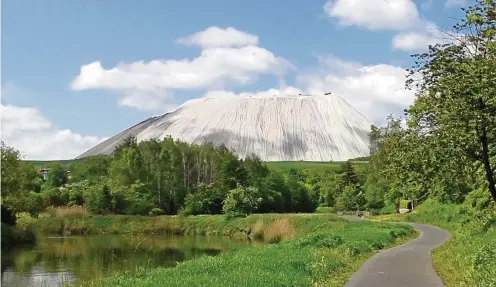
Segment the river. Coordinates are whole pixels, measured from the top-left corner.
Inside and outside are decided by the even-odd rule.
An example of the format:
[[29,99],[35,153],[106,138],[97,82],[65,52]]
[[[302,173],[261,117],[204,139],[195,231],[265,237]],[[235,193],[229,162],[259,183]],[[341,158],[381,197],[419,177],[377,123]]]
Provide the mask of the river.
[[35,245],[17,248],[2,254],[1,279],[1,287],[62,286],[72,283],[78,284],[90,281],[110,274],[136,270],[139,266],[146,268],[161,266],[173,267],[179,262],[192,259],[201,256],[213,256],[228,250],[234,250],[250,246],[257,243],[246,240],[235,240],[224,237],[186,236],[129,235],[93,235],[89,236],[51,237],[38,237]]

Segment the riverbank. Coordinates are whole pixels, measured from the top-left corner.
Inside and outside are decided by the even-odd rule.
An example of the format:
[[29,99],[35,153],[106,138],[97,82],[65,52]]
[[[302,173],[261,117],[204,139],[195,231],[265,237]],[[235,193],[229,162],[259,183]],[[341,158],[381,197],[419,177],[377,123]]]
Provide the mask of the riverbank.
[[389,221],[404,221],[425,223],[435,225],[449,231],[452,235],[448,240],[433,251],[433,263],[436,271],[448,287],[469,286],[496,286],[496,210],[494,206],[478,212],[473,210],[466,206],[450,204],[442,204],[431,201],[427,201],[418,207],[414,213],[402,215],[373,216],[372,220]]
[[24,230],[15,226],[11,226],[3,223],[1,223],[1,246],[2,250],[7,249],[13,247],[17,245],[26,244],[33,244],[35,241],[35,237],[34,233],[29,230]]
[[[227,252],[215,257],[207,256],[184,262],[173,268],[156,268],[147,270],[139,267],[133,271],[85,284],[87,286],[198,286],[273,286],[342,286],[355,270],[368,258],[380,250],[410,239],[417,235],[411,226],[374,222],[349,222],[332,215],[303,214],[299,215],[289,215],[275,214],[273,215],[252,215],[246,218],[232,219],[227,224],[222,217],[212,216],[172,219],[167,219],[185,227],[189,226],[191,220],[202,221],[204,227],[209,226],[214,233],[227,235],[236,233],[231,231],[251,229],[250,234],[260,236],[273,229],[283,230],[286,232],[275,232],[285,235],[277,240],[272,240],[273,244],[268,244],[258,247],[250,247],[232,252]],[[178,228],[174,230],[207,230],[197,225],[193,228],[188,229]]]
[[[328,214],[254,214],[243,218],[235,218],[229,219],[222,215],[176,216],[156,216],[158,217],[117,215],[103,216],[69,217],[56,217],[40,219],[33,222],[32,228],[43,234],[54,235],[79,235],[102,234],[161,234],[184,235],[219,235],[224,236],[257,238],[270,237],[279,232],[285,233],[306,234],[320,224],[330,223],[345,224],[344,220],[334,215]],[[283,221],[290,221],[291,227]],[[277,222],[276,226],[272,226],[274,222]]]

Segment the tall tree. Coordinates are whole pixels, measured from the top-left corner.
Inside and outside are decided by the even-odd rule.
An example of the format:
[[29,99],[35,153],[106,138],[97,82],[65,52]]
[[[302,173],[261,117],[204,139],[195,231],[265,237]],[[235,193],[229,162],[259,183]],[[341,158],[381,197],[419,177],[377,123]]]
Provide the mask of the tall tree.
[[488,188],[496,203],[496,196],[496,128],[496,0],[477,0],[475,4],[465,9],[465,17],[459,23],[454,26],[453,42],[449,44],[430,46],[428,52],[421,54],[414,55],[416,62],[407,81],[407,87],[415,89],[417,97],[413,105],[409,108],[408,112],[411,116],[410,125],[415,127],[418,132],[433,137],[449,146],[457,152],[469,158],[482,164]]

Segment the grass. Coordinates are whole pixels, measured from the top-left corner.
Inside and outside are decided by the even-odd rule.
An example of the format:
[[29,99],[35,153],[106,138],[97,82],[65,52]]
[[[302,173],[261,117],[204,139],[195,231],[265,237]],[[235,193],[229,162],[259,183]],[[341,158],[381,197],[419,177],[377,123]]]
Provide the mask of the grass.
[[335,211],[336,211],[334,207],[325,207],[319,206],[316,210],[315,212],[318,213],[327,213],[332,214],[330,213],[335,213]]
[[[276,243],[264,245],[260,247],[250,247],[237,251],[227,252],[215,257],[205,257],[181,263],[174,268],[160,268],[148,269],[140,268],[134,271],[85,284],[85,286],[258,286],[342,286],[360,264],[378,250],[415,236],[415,232],[410,226],[373,222],[348,222],[331,215],[281,215],[271,218],[272,222],[259,218],[254,223],[252,229],[255,234],[263,234],[264,238],[268,235],[288,235],[279,240],[268,240]],[[244,226],[246,219],[236,219],[239,226]]]
[[374,220],[391,221],[406,221],[426,223],[438,226],[451,232],[451,238],[433,251],[433,261],[434,267],[447,286],[460,287],[496,286],[496,207],[492,206],[481,212],[474,212],[465,206],[450,204],[442,204],[432,201],[428,201],[417,207],[414,213],[402,215],[386,215],[373,217]]
[[253,231],[257,225],[261,227],[265,237],[266,229],[271,227],[276,220],[289,220],[296,233],[305,233],[316,225],[322,222],[333,221],[343,221],[340,218],[329,214],[254,214],[244,218],[228,219],[222,215],[205,215],[182,217],[184,216],[156,216],[158,217],[140,216],[112,215],[108,216],[52,217],[39,219],[33,222],[32,227],[39,232],[46,234],[56,235],[101,234],[150,234],[203,235],[214,235],[250,237],[254,236]]
[[71,206],[60,206],[56,207],[52,206],[46,208],[45,212],[51,217],[69,217],[73,216],[77,217],[90,216],[91,214],[85,205],[79,206],[81,205],[73,205]]

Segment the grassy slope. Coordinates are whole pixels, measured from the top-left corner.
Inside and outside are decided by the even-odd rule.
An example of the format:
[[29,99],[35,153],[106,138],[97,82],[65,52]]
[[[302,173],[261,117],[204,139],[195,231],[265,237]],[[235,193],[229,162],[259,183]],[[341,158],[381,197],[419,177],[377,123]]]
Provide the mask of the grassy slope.
[[488,212],[484,218],[480,220],[466,215],[466,211],[460,206],[449,204],[441,204],[428,201],[417,208],[415,213],[404,215],[377,216],[375,219],[385,221],[406,221],[426,223],[435,225],[450,231],[452,235],[450,239],[439,247],[433,251],[433,261],[435,269],[448,286],[459,287],[496,286],[496,210],[492,213]]
[[378,250],[416,236],[411,226],[372,222],[348,222],[330,214],[300,214],[296,215],[264,214],[229,220],[222,216],[172,217],[136,217],[126,216],[71,218],[52,218],[40,220],[34,225],[44,232],[61,230],[61,222],[65,223],[63,229],[69,230],[79,225],[78,230],[85,225],[87,232],[167,233],[172,232],[186,234],[204,234],[245,235],[263,225],[263,230],[269,233],[275,222],[289,221],[293,237],[276,243],[229,252],[216,257],[205,257],[181,263],[176,268],[158,268],[149,270],[139,269],[135,271],[90,283],[86,282],[84,286],[242,286],[341,286],[364,260]]

